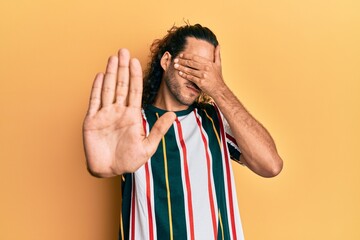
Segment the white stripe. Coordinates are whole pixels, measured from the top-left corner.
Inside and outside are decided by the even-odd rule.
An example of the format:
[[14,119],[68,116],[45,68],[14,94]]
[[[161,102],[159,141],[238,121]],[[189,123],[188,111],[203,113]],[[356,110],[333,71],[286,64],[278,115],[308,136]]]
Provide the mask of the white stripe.
[[243,240],[244,238],[242,225],[240,217],[240,215],[237,198],[236,192],[236,188],[235,184],[233,171],[232,168],[231,162],[229,159],[230,163],[230,171],[232,188],[232,192],[234,212],[235,223],[237,236],[237,240]]
[[227,143],[228,143],[233,147],[239,152],[241,153],[241,151],[238,146],[238,145],[233,142],[230,138],[226,137],[227,141]]
[[[234,216],[236,229],[237,239],[241,239],[240,240],[244,239],[242,227],[240,217],[237,198],[235,182],[234,179],[230,157],[230,153],[227,145],[228,144],[223,144],[224,139],[222,138],[223,134],[222,133],[220,134],[221,140],[221,149],[225,145],[225,149],[223,149],[222,154],[223,162],[222,160],[225,187],[226,201],[227,207],[228,221],[231,239],[233,239],[233,235],[231,219],[229,195],[228,188],[229,184],[227,180],[227,175],[226,166],[225,162],[228,162],[230,169],[230,182],[232,189],[232,199],[234,212]],[[227,151],[229,158],[225,160],[225,151]],[[223,121],[223,117],[221,114],[221,119],[219,119],[219,121]],[[225,136],[226,139],[226,133],[224,132],[223,132]],[[225,129],[221,129],[222,132]]]
[[183,188],[184,200],[185,216],[187,233],[187,239],[191,239],[190,230],[190,221],[189,216],[188,195],[186,185],[186,180],[184,166],[184,159],[181,144],[178,132],[179,130],[176,123],[172,126],[174,126],[174,129],[176,138],[176,142],[179,150],[180,158],[182,184]]
[[[215,187],[213,172],[213,157],[210,150],[209,145],[209,138],[206,131],[205,131],[203,127],[201,127],[201,131],[205,137],[207,142],[207,148],[204,150],[207,151],[209,156],[210,164],[208,171],[210,171],[211,191],[212,196],[214,203],[214,208],[216,227],[216,231],[218,230],[218,226],[217,225],[219,221],[218,220],[218,209],[217,198],[216,194]],[[202,126],[202,119],[200,115],[198,114],[198,110],[196,110],[196,115],[200,121],[200,125]],[[209,201],[209,205],[210,207],[210,199],[208,196]],[[205,144],[202,139],[201,140],[203,144]],[[213,225],[211,225],[211,229],[213,229]],[[206,154],[205,156],[205,162],[206,160]],[[210,210],[210,215],[211,213],[211,209],[209,208]],[[206,175],[206,179],[207,181],[207,177]],[[202,147],[205,148],[205,147],[206,146]]]
[[[135,195],[135,239],[150,239],[149,230],[149,218],[147,201],[147,197],[146,193],[147,189],[145,164],[139,168],[134,174],[135,178],[135,190],[136,188]],[[154,239],[156,239],[156,226],[154,205],[153,178],[151,164],[151,158],[148,163],[150,186],[150,202],[152,214],[153,226]],[[146,136],[149,132],[149,126],[146,121]],[[131,240],[131,227],[129,236]],[[130,219],[130,225],[131,223],[131,217]]]
[[[149,173],[150,183],[150,197],[152,216],[153,230],[154,240],[158,239],[157,238],[157,230],[155,212],[155,207],[154,190],[153,173],[152,171],[151,158],[150,159],[148,162]],[[148,136],[149,132],[149,125],[147,121],[146,122],[146,136]]]
[[207,192],[207,188],[208,184],[207,179],[207,170],[206,157],[200,132],[196,122],[195,116],[194,114],[190,114],[181,119],[183,135],[187,149],[191,190],[192,190],[193,208],[194,228],[195,238],[208,239],[213,239],[212,221],[209,198]]
[[136,192],[136,199],[135,203],[136,207],[135,214],[135,239],[149,239],[148,222],[147,200],[146,195],[146,177],[145,166],[141,166],[135,173]]

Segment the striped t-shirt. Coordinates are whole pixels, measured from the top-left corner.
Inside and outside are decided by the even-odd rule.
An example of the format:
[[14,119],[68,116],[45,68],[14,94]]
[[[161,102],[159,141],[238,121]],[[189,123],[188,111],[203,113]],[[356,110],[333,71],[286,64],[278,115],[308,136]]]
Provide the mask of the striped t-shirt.
[[[160,143],[157,150],[147,163],[133,173],[124,175],[122,185],[122,211],[120,225],[119,239],[161,240],[170,239],[188,240],[233,239],[243,239],[243,234],[236,195],[236,191],[231,164],[231,158],[235,160],[239,159],[240,152],[223,117],[215,105],[208,104],[200,106],[196,105],[190,106],[187,110],[175,112],[178,117]],[[165,111],[149,105],[143,111],[143,120],[147,134],[156,121]]]

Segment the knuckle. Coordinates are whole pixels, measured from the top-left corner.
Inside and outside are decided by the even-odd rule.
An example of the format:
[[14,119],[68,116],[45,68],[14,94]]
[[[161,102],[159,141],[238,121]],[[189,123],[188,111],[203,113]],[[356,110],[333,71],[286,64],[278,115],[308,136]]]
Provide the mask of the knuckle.
[[137,88],[133,88],[135,89],[130,89],[129,92],[131,94],[137,95],[141,95],[142,94],[142,90]]
[[103,89],[104,92],[107,93],[112,92],[113,89],[112,88],[108,86],[104,86]]
[[92,89],[93,92],[97,92],[101,91],[101,87],[99,86],[93,86]]
[[90,103],[93,104],[101,103],[100,102],[100,98],[98,97],[93,97],[90,99]]
[[121,88],[127,87],[128,87],[128,86],[127,82],[123,80],[119,80],[118,82],[118,86],[123,87]]

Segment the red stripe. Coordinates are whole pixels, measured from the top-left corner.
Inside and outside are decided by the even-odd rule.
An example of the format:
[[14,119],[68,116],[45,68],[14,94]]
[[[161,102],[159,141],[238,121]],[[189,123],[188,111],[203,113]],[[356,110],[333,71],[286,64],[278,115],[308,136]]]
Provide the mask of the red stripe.
[[154,236],[153,235],[153,225],[152,212],[151,208],[150,193],[150,177],[148,163],[145,164],[146,180],[146,192],[147,202],[148,218],[149,230],[149,234],[150,240],[153,240]]
[[180,141],[180,142],[182,149],[184,161],[184,166],[185,178],[187,194],[188,209],[189,213],[190,229],[190,235],[192,240],[195,238],[194,235],[194,225],[193,214],[192,199],[190,183],[190,179],[189,175],[187,157],[187,152],[185,143],[183,138],[181,125],[178,119],[176,117],[176,122],[178,130],[178,134]]
[[228,153],[227,148],[225,135],[224,130],[224,128],[219,111],[218,110],[216,106],[215,108],[216,110],[218,115],[220,126],[221,137],[222,139],[225,157],[226,174],[228,186],[229,202],[230,212],[231,224],[233,235],[233,239],[237,239],[236,228],[235,224],[234,211],[232,191],[231,179],[230,170],[230,166]]
[[131,222],[131,239],[134,240],[135,240],[135,189],[136,191],[135,186],[135,178],[133,173],[133,180],[132,185],[133,187],[132,192],[133,190],[132,195],[132,206],[131,213],[132,217]]
[[238,145],[234,137],[233,137],[227,133],[226,132],[226,137],[231,141],[237,146],[238,146]]
[[[149,236],[150,240],[152,240],[154,239],[153,228],[153,222],[151,204],[151,198],[150,194],[151,190],[150,185],[150,176],[148,162],[145,164],[146,182],[146,194],[147,202],[148,218]],[[146,134],[146,121],[143,117],[143,123],[144,131]]]
[[217,239],[217,224],[215,211],[213,195],[213,191],[211,181],[211,171],[209,150],[208,143],[206,138],[203,132],[202,126],[200,121],[197,115],[195,109],[194,112],[196,119],[201,135],[204,145],[206,155],[207,167],[208,187],[208,192],[209,196],[212,220],[214,236],[214,239]]

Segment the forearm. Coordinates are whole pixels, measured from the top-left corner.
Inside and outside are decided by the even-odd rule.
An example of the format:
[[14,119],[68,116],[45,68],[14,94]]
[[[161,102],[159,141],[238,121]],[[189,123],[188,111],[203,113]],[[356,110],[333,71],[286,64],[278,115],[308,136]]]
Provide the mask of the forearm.
[[274,141],[266,129],[249,113],[238,99],[225,84],[212,96],[212,97],[227,121],[242,153],[241,161],[253,171],[258,174],[265,177],[272,177],[277,175],[282,169],[282,160],[278,155]]

